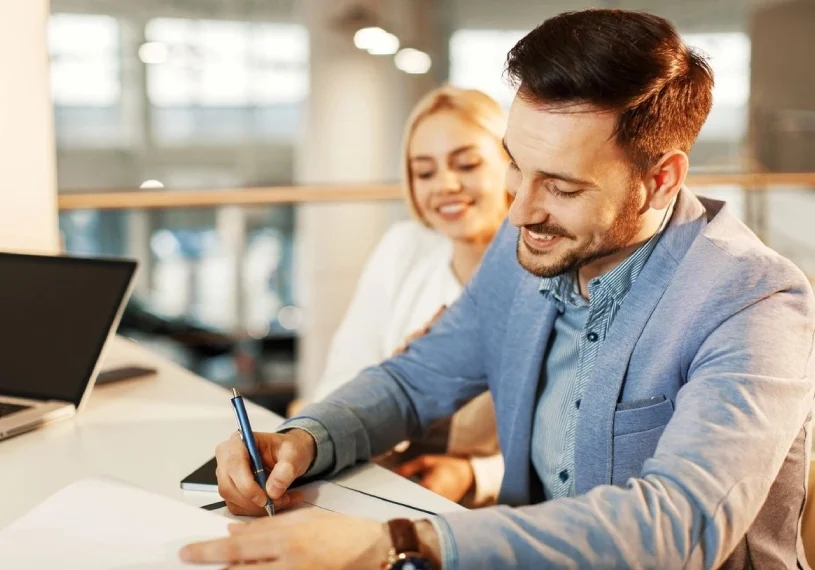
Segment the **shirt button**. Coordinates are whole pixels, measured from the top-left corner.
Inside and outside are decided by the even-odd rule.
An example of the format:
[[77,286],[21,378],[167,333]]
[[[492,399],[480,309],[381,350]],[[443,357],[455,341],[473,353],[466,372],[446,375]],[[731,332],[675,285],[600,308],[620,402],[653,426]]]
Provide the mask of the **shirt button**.
[[592,342],[596,342],[599,338],[598,334],[597,333],[592,331],[587,334],[587,339]]
[[569,478],[569,474],[567,470],[564,470],[559,473],[559,477],[562,482],[566,482]]
[[579,398],[575,403],[576,408],[579,409],[581,404],[581,400]]

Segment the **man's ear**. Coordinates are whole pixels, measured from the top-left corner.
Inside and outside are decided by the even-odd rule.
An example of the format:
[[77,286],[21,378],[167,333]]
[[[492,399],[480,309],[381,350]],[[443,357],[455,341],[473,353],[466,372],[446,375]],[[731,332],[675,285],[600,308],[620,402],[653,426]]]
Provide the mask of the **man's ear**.
[[674,150],[663,155],[659,160],[647,173],[644,181],[648,192],[648,204],[652,209],[663,210],[669,206],[685,183],[689,168],[689,160],[687,154],[679,150]]

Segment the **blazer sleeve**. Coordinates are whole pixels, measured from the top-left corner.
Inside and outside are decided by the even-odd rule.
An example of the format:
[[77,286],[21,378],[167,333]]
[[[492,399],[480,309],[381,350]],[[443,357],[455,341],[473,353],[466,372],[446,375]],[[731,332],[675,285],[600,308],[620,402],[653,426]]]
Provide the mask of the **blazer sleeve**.
[[640,569],[693,568],[713,569],[722,564],[744,536],[765,501],[790,448],[811,414],[813,397],[813,306],[811,290],[799,279],[788,287],[768,292],[727,317],[704,340],[691,359],[687,382],[677,395],[675,412],[659,441],[654,457],[645,462],[640,477],[631,479],[623,486],[599,486],[584,495],[516,509],[501,507],[444,516],[442,523],[452,535],[454,552],[446,557],[458,563],[444,570],[508,568],[635,568]]
[[479,299],[492,297],[504,283],[506,259],[513,260],[517,233],[505,225],[486,253],[481,265],[460,296],[444,313],[427,334],[412,343],[408,351],[363,371],[351,382],[343,386],[323,401],[315,403],[302,410],[301,415],[284,424],[283,428],[321,425],[320,433],[328,435],[328,442],[318,449],[315,464],[332,466],[325,471],[333,473],[387,451],[401,441],[421,439],[435,421],[450,416],[466,403],[488,389],[484,339],[484,318],[496,316],[487,310],[482,316]]

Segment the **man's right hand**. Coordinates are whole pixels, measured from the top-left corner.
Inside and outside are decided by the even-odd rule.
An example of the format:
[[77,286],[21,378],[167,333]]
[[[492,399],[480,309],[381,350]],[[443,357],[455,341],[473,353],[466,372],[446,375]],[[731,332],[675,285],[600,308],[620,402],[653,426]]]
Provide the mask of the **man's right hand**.
[[237,515],[263,516],[267,493],[274,501],[275,509],[284,509],[297,502],[297,497],[285,493],[294,480],[306,472],[314,460],[316,453],[316,445],[312,435],[297,428],[285,433],[253,433],[264,465],[270,471],[265,492],[254,479],[246,446],[236,431],[227,441],[217,445],[216,452],[218,489],[230,512]]

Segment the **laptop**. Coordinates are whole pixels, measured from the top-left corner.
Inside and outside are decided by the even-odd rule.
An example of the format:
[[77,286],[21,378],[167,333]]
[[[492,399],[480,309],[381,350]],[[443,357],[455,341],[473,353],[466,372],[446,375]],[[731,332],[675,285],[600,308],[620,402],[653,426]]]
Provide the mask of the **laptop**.
[[96,377],[103,350],[109,338],[114,335],[131,290],[137,265],[136,261],[5,253],[0,252],[0,440],[31,430],[49,422],[74,416],[86,404]]

